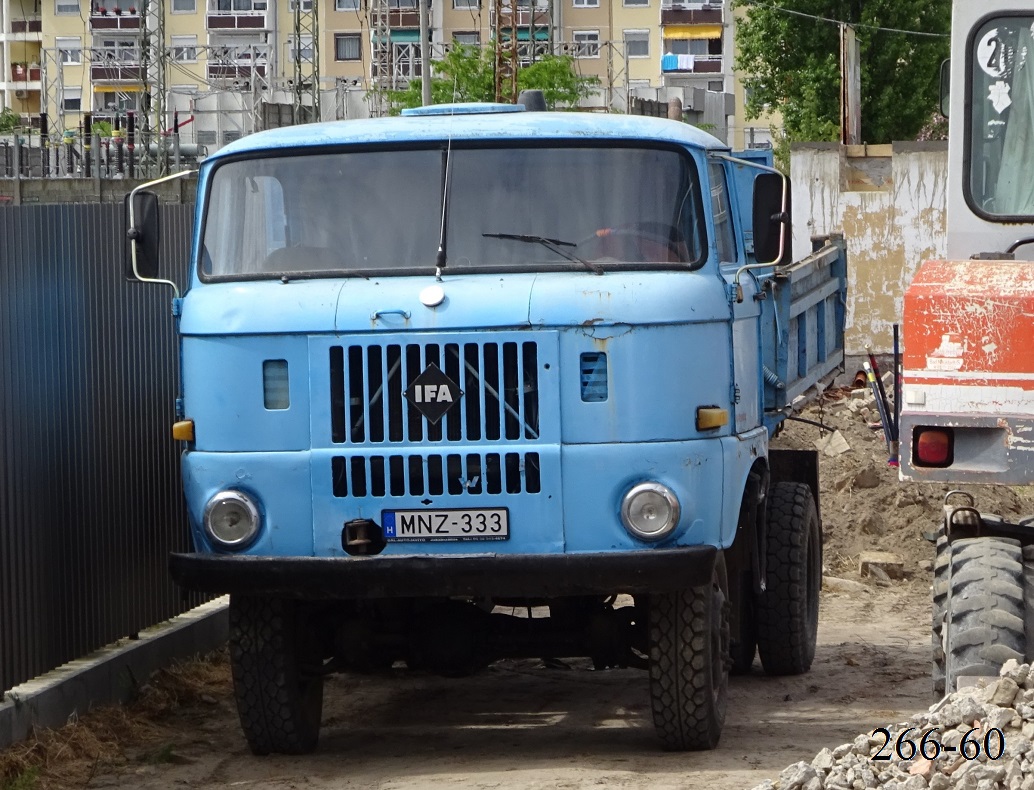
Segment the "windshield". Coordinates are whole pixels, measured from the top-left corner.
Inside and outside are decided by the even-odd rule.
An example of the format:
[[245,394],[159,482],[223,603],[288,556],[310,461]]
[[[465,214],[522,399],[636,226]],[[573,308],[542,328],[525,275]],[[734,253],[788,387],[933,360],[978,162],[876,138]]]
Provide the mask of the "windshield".
[[215,171],[208,196],[201,264],[203,277],[433,273],[442,233],[443,195],[448,208],[444,238],[448,270],[511,270],[587,269],[597,272],[619,265],[695,267],[704,261],[706,241],[696,169],[689,155],[669,148],[510,145],[505,147],[463,147],[454,143],[447,155],[445,147],[312,153],[226,162]]
[[969,188],[974,207],[993,217],[1034,216],[1034,183],[1027,166],[1034,156],[1034,44],[1031,16],[997,17],[983,24],[972,41],[971,64],[972,106],[969,165],[970,169]]

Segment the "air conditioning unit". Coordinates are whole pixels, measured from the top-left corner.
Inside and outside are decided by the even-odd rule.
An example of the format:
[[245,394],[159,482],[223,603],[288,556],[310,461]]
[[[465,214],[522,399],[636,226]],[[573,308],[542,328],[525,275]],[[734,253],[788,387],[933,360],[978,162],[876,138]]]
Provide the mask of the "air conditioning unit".
[[14,94],[17,99],[24,99],[28,97],[28,91],[23,89],[15,90]]

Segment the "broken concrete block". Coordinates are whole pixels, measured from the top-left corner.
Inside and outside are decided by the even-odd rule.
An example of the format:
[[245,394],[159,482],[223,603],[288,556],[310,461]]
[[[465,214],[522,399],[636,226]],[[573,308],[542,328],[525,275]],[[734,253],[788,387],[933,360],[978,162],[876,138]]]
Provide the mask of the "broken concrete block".
[[831,434],[829,434],[815,441],[815,445],[818,450],[827,456],[834,457],[841,455],[851,449],[850,446],[838,429]]
[[[883,574],[892,579],[899,579],[904,577],[904,566],[902,558],[893,552],[867,551],[859,554],[859,574],[864,577],[871,576],[881,579]],[[872,573],[871,568],[877,568],[883,573]]]

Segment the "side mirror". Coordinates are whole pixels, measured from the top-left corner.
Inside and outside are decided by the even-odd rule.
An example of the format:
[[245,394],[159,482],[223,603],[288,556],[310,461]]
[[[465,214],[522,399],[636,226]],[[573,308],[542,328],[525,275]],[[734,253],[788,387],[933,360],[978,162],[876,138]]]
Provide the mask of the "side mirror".
[[755,260],[759,263],[783,264],[789,262],[792,254],[791,245],[790,185],[789,179],[777,173],[764,172],[755,176],[752,215],[754,254]]
[[939,109],[941,114],[946,118],[949,116],[950,78],[950,59],[946,59],[941,63],[940,72],[940,98]]
[[159,200],[157,194],[147,191],[135,191],[127,195],[125,201],[125,216],[126,238],[124,254],[124,271],[127,279],[142,281],[153,280],[157,278],[159,270]]

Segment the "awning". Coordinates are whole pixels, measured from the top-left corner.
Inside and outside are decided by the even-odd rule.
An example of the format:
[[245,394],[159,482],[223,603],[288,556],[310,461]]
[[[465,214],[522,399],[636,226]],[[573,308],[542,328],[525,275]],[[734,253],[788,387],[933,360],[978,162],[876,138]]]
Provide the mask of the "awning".
[[[549,29],[544,27],[540,28],[536,26],[535,33],[535,41],[548,41],[550,38]],[[518,27],[517,36],[518,41],[530,41],[530,35],[528,28],[522,28]],[[501,32],[502,41],[506,41],[510,40],[510,29],[503,29]]]
[[723,33],[723,29],[722,25],[671,25],[663,27],[662,33],[663,39],[688,40],[711,39],[720,39]]
[[137,84],[127,84],[123,85],[94,85],[93,90],[94,93],[131,93],[144,91],[144,86]]

